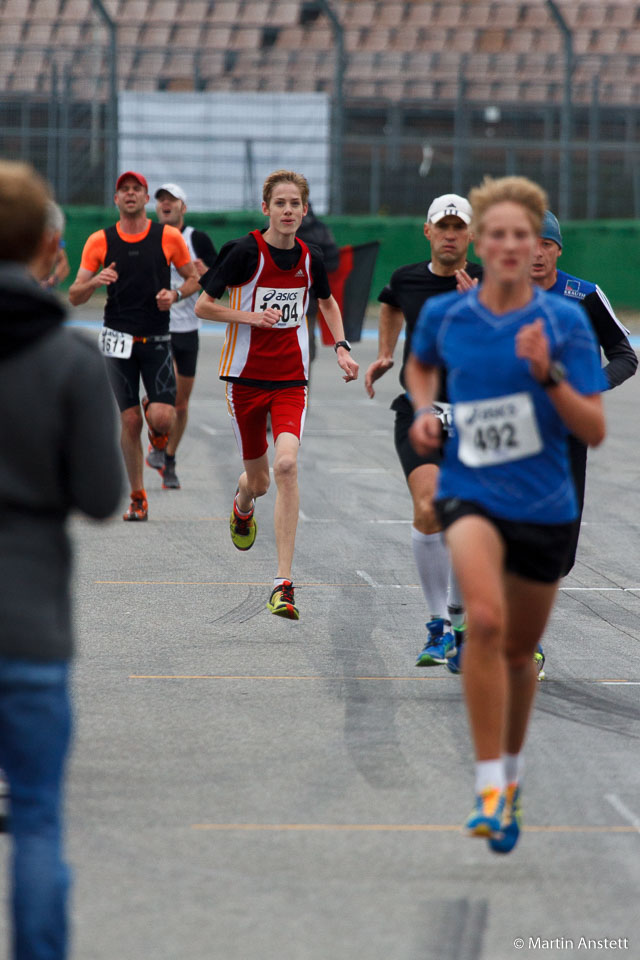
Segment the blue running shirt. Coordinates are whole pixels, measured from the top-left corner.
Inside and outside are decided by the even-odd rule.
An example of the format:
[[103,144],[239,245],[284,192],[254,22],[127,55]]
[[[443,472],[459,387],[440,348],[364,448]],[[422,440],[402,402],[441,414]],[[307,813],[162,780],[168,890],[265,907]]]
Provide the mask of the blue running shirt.
[[552,359],[565,365],[568,381],[578,392],[588,395],[605,390],[608,384],[601,368],[600,352],[584,311],[567,300],[534,287],[531,301],[524,308],[501,315],[495,315],[478,301],[478,288],[464,294],[454,293],[431,298],[422,308],[412,342],[413,352],[422,363],[447,368],[449,399],[454,406],[455,432],[447,443],[439,480],[438,498],[454,497],[478,503],[497,517],[517,521],[549,524],[570,522],[578,516],[567,451],[568,431],[545,391],[530,373],[528,362],[515,356],[515,335],[521,327],[538,319],[543,320]]

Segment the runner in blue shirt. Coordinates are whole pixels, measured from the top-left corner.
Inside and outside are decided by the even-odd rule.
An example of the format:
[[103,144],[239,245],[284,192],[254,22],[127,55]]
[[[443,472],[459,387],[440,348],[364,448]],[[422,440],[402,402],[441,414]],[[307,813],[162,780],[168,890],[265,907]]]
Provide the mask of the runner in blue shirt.
[[466,824],[469,835],[487,837],[494,852],[508,852],[517,844],[520,828],[520,786],[523,767],[522,751],[537,682],[533,654],[545,628],[568,553],[577,506],[568,460],[566,438],[570,431],[588,445],[598,445],[606,433],[600,391],[607,388],[595,339],[583,312],[577,306],[534,288],[529,277],[546,203],[545,191],[524,177],[509,177],[486,181],[470,193],[476,251],[483,261],[484,278],[480,288],[430,299],[419,318],[405,375],[416,413],[410,436],[419,454],[440,443],[440,422],[430,410],[438,385],[438,367],[445,367],[456,435],[446,445],[436,502],[467,611],[468,637],[464,657],[464,688],[476,756],[476,805]]

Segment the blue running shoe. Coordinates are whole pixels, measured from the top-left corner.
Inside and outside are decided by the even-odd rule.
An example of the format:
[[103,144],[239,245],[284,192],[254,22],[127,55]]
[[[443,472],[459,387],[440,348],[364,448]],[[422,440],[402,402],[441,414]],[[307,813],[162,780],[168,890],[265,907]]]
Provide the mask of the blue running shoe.
[[544,669],[545,657],[541,643],[540,645],[539,643],[533,657],[537,672],[537,680],[540,681],[544,680],[546,675]]
[[436,618],[426,624],[428,635],[427,642],[416,662],[416,667],[427,667],[445,664],[448,651],[454,648],[454,637],[448,628],[445,632],[445,622],[443,618]]
[[501,829],[501,836],[494,836],[489,838],[489,845],[492,851],[505,854],[511,852],[517,844],[519,838],[521,827],[520,789],[518,783],[511,783],[506,787]]
[[498,788],[488,787],[476,796],[475,807],[467,820],[465,827],[468,835],[490,838],[501,835],[502,827],[502,817],[505,801],[505,793]]
[[466,628],[453,628],[454,645],[451,650],[447,652],[446,659],[446,666],[449,671],[454,674],[458,674],[462,672],[462,649],[466,634]]

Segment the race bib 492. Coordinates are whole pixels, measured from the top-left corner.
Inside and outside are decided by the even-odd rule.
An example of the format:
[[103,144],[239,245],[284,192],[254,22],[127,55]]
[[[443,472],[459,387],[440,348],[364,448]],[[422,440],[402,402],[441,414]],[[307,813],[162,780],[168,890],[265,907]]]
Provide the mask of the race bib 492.
[[468,467],[481,467],[495,465],[530,457],[540,452],[543,447],[532,398],[529,393],[523,392],[506,396],[472,402],[459,402],[454,405],[454,423],[459,436],[458,457]]

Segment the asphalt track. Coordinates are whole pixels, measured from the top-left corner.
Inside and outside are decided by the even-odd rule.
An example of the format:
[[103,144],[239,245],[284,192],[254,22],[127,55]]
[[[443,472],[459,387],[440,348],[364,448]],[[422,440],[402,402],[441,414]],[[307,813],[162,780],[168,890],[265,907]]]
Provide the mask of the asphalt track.
[[[398,389],[395,369],[380,382],[375,400],[366,398],[362,382],[343,385],[331,351],[323,349],[316,364],[300,466],[302,497],[295,566],[300,623],[271,617],[265,606],[276,565],[272,526],[273,490],[258,505],[259,539],[247,555],[233,549],[227,523],[240,464],[217,373],[220,336],[204,336],[189,428],[177,458],[182,491],[163,491],[156,472],[146,471],[151,516],[147,524],[73,522],[77,553],[75,588],[79,652],[75,673],[76,737],[68,784],[68,854],[74,870],[73,960],[513,960],[517,958],[616,955],[640,958],[640,815],[640,448],[638,442],[639,376],[607,397],[609,435],[604,447],[590,454],[587,502],[577,566],[563,584],[546,639],[547,679],[540,687],[527,750],[523,838],[512,856],[499,858],[460,832],[472,800],[472,758],[459,680],[441,668],[417,671],[413,662],[423,643],[425,614],[410,547],[410,501],[393,447],[390,402]],[[376,350],[370,338],[354,347],[362,375]],[[7,939],[5,916],[0,919],[0,943]]]

